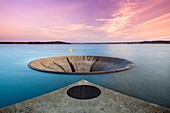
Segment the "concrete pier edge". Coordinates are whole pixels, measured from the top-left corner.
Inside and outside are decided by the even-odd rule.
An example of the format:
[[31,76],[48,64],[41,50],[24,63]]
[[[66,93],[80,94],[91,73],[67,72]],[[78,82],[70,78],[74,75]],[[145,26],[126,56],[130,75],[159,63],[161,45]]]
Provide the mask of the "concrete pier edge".
[[[108,89],[92,83],[85,80],[82,80],[65,87],[55,91],[45,94],[41,96],[30,99],[10,106],[6,107],[0,109],[0,113],[170,113],[170,108],[167,108],[151,103],[122,94]],[[91,85],[96,87],[100,89],[101,90],[101,94],[97,97],[92,99],[82,100],[72,98],[67,95],[67,90],[72,87],[79,85]]]

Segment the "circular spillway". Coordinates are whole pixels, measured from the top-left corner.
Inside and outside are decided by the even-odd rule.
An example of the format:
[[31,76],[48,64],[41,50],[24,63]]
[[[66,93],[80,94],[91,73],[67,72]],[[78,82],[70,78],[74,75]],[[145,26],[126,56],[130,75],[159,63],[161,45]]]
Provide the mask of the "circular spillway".
[[134,65],[133,62],[129,61],[124,59],[111,57],[95,56],[59,56],[61,57],[56,57],[44,58],[32,61],[28,65],[30,68],[41,71],[57,73],[74,74],[99,74],[115,72],[123,71],[131,68],[135,66]]
[[73,98],[78,99],[83,99],[81,100],[87,99],[91,99],[97,97],[101,94],[101,90],[96,87],[88,85],[78,85],[80,86],[75,86],[70,88],[67,92],[67,95]]

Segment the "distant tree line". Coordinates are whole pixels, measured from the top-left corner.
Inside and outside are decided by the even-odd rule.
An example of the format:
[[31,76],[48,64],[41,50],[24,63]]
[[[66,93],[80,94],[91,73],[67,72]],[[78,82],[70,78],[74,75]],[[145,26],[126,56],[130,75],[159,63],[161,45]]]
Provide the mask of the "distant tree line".
[[100,42],[86,43],[73,43],[60,41],[56,41],[44,42],[40,42],[37,41],[33,42],[0,42],[0,44],[170,44],[170,41],[148,41],[134,42]]
[[59,41],[55,41],[45,42],[41,42],[35,41],[37,42],[0,42],[0,44],[71,44],[71,43]]

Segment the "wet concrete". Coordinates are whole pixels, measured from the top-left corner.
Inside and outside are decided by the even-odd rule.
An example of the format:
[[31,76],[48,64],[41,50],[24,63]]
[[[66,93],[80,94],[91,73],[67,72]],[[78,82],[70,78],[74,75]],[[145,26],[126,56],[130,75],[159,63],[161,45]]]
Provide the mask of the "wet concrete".
[[76,74],[99,74],[115,72],[123,71],[131,68],[135,66],[134,65],[133,62],[123,59],[111,57],[93,56],[63,56],[59,57],[56,57],[46,58],[35,60],[29,63],[28,66],[33,69],[41,71],[57,73]]
[[[84,80],[82,80],[78,82],[61,89],[52,92],[32,99],[19,103],[13,105],[8,107],[2,108],[0,109],[0,113],[170,113],[170,109],[168,108],[162,107],[158,105],[141,100],[122,94],[102,87]],[[100,89],[101,90],[101,94],[95,98],[91,99],[82,100],[73,98],[67,95],[67,90],[75,86],[79,86],[81,85],[88,85],[96,87]]]

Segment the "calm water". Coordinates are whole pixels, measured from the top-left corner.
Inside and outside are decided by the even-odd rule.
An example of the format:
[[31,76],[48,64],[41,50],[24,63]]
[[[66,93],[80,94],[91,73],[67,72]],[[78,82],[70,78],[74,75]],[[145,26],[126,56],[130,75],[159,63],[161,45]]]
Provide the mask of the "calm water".
[[[158,104],[163,106],[170,107],[170,45],[148,44],[140,45],[136,44],[132,45],[113,45],[109,44],[93,45],[89,45],[82,44],[78,45],[0,45],[0,107],[3,107],[31,98],[53,91],[78,81],[84,79],[110,89],[138,98]],[[127,59],[133,61],[136,65],[136,67],[130,70],[122,72],[109,74],[97,75],[72,75],[56,74],[39,72],[31,69],[27,67],[28,63],[33,60],[45,57],[60,56],[64,56],[67,55],[92,55],[118,57]],[[72,53],[68,52],[70,47],[74,48]]]

